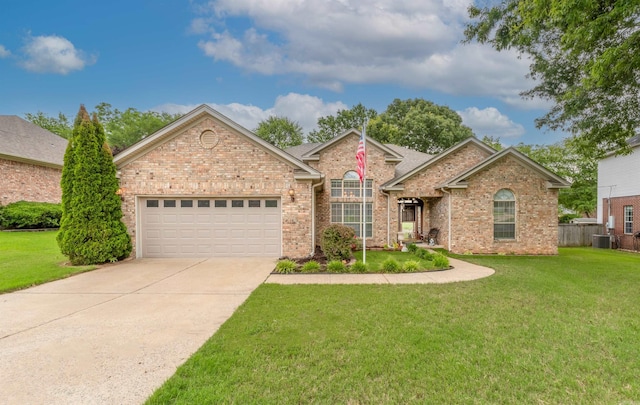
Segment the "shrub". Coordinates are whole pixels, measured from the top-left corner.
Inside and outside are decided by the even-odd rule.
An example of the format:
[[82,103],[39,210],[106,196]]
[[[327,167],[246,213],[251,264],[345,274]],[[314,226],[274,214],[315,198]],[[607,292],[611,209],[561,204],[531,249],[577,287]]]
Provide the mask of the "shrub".
[[293,272],[297,269],[297,265],[294,261],[287,259],[283,259],[285,260],[280,260],[276,265],[275,272],[284,274],[288,274]]
[[420,266],[418,262],[416,261],[407,261],[403,263],[402,267],[403,271],[408,272],[415,272],[419,270],[420,268]]
[[447,257],[440,253],[436,253],[433,258],[434,266],[437,268],[448,268],[450,265],[449,260]]
[[58,234],[56,238],[61,251],[75,265],[99,264],[124,259],[131,253],[132,243],[126,227],[122,220],[121,198],[116,194],[119,186],[112,154],[106,143],[106,137],[104,129],[94,113],[93,121],[83,105],[76,118],[72,136],[69,140],[65,154],[61,180],[63,213]]
[[407,249],[410,253],[415,254],[418,249],[418,246],[414,243],[411,243],[407,244]]
[[318,272],[320,269],[320,265],[317,261],[313,260],[311,260],[303,264],[301,270],[302,272],[307,273]]
[[400,264],[394,259],[392,258],[387,258],[382,264],[382,270],[387,273],[396,273],[400,272],[401,268]]
[[434,254],[426,249],[420,248],[416,251],[415,255],[421,259],[432,261],[434,256]]
[[60,221],[62,214],[62,209],[60,204],[47,203],[41,202],[34,202],[21,201],[9,204],[5,207],[0,208],[0,226],[4,228],[15,229],[56,228],[60,226]]
[[351,272],[356,273],[363,273],[367,272],[367,265],[361,261],[357,261],[352,265],[350,267]]
[[347,269],[345,265],[342,261],[338,260],[331,260],[327,265],[327,271],[337,273],[345,273]]
[[321,240],[323,253],[324,253],[328,260],[349,260],[352,256],[352,251],[351,249],[355,234],[354,230],[347,226],[339,224],[335,224],[328,227],[323,231]]

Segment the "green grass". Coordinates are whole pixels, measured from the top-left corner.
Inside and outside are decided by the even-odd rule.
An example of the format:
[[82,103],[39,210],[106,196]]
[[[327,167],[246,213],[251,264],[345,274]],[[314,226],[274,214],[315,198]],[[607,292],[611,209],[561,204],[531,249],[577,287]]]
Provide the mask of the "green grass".
[[463,259],[496,268],[496,275],[476,281],[441,285],[262,285],[197,353],[192,356],[147,402],[151,404],[233,403],[290,404],[306,403],[337,404],[455,403],[484,404],[619,404],[640,402],[640,298],[640,256],[621,252],[583,248],[562,250],[558,257],[472,256]]
[[49,231],[45,232],[0,232],[0,294],[63,278],[73,274],[93,269],[95,266],[74,267],[60,265],[65,261],[65,257],[61,254],[55,239],[57,232]]

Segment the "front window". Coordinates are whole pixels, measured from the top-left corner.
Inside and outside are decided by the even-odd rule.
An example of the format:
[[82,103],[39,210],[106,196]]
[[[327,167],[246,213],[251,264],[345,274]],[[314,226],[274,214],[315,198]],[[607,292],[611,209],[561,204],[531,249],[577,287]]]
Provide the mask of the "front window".
[[[342,179],[331,179],[331,223],[341,223],[354,229],[356,237],[360,238],[362,233],[361,229],[362,225],[362,184],[360,183],[358,174],[354,171],[347,171]],[[366,237],[372,237],[372,202],[366,202],[365,207],[366,211],[365,216],[365,233]],[[368,178],[365,183],[365,196],[370,199],[373,195],[373,181]]]
[[632,234],[633,232],[633,206],[624,206],[624,233],[627,234]]
[[[355,171],[347,171],[342,179],[331,179],[331,197],[338,198],[354,198],[361,197],[362,187],[358,175]],[[372,197],[372,180],[366,178],[365,183],[366,187],[365,188],[366,197]]]
[[515,196],[510,190],[502,189],[494,195],[493,211],[494,215],[494,239],[499,240],[504,240],[515,239]]
[[[361,219],[362,209],[362,203],[331,203],[331,222],[343,224],[354,229],[356,237],[361,238],[361,229],[362,223]],[[372,237],[372,203],[366,203],[365,230],[366,237]]]

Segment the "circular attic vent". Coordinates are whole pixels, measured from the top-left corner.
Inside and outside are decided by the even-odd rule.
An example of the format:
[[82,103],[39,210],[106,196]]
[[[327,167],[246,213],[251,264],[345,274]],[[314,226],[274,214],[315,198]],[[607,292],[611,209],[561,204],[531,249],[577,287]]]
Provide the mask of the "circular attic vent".
[[218,135],[212,130],[206,130],[201,133],[200,138],[200,142],[203,148],[210,149],[214,148],[217,144],[219,140]]

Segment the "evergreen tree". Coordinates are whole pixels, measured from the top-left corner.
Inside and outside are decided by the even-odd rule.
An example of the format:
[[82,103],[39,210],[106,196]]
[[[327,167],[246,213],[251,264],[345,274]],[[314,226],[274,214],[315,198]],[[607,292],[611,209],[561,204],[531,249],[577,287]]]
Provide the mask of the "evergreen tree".
[[131,241],[125,226],[121,220],[122,216],[121,203],[117,194],[118,184],[115,167],[110,150],[106,143],[105,131],[94,115],[93,121],[82,105],[76,119],[72,138],[65,156],[65,166],[63,170],[63,216],[58,240],[61,250],[75,265],[96,264],[126,258],[132,250]]

